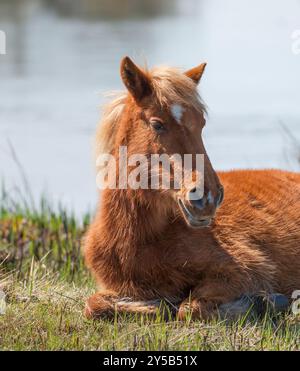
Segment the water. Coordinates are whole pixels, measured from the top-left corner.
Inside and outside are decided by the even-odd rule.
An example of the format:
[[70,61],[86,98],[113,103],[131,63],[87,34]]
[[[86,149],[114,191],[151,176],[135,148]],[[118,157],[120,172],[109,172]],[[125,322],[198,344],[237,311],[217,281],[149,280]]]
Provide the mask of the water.
[[298,169],[293,144],[282,128],[282,123],[300,140],[300,56],[292,53],[292,32],[300,27],[300,1],[294,0],[283,1],[235,0],[182,0],[144,1],[128,0],[109,2],[90,0],[22,1],[0,0],[0,29],[5,31],[7,36],[7,54],[0,57],[0,176],[11,190],[14,186],[22,188],[20,172],[12,157],[9,141],[13,147],[26,173],[36,201],[44,191],[55,203],[59,201],[80,213],[95,206],[97,192],[91,150],[91,142],[100,113],[99,108],[104,100],[102,93],[108,90],[118,90],[123,88],[119,75],[119,63],[122,56],[129,55],[142,64],[147,59],[148,65],[166,64],[189,68],[207,60],[208,66],[199,91],[210,108],[204,140],[216,170],[248,167]]

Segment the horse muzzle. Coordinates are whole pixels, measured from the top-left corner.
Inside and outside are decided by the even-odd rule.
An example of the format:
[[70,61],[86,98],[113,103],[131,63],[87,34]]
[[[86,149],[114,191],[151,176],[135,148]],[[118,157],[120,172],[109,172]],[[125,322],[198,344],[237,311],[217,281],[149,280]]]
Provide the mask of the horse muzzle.
[[221,204],[223,200],[224,196],[224,190],[222,186],[218,190],[217,197],[213,196],[211,191],[209,191],[201,197],[197,197],[197,188],[195,187],[188,191],[185,199],[178,197],[178,205],[182,213],[185,220],[190,227],[197,228],[208,227],[215,215],[217,209]]

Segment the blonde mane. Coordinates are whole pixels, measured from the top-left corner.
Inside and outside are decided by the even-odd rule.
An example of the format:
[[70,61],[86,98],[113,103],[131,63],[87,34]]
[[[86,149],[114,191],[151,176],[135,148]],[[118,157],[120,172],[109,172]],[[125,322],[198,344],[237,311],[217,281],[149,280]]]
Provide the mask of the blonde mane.
[[[151,80],[154,92],[159,104],[163,107],[170,107],[170,105],[175,103],[194,108],[199,111],[206,112],[206,108],[199,95],[196,88],[196,84],[179,69],[165,66],[157,67],[149,71],[145,71]],[[114,93],[115,99],[104,106],[102,118],[97,128],[95,144],[95,152],[96,158],[103,153],[112,153],[114,147],[118,124],[125,106],[125,103],[128,96],[128,92]]]

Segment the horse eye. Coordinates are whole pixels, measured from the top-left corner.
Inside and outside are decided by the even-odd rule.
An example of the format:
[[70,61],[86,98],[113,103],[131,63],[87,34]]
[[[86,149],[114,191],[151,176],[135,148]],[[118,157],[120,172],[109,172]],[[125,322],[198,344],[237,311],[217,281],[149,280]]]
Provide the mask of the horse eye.
[[151,120],[150,123],[151,127],[157,132],[160,133],[164,131],[165,131],[164,125],[159,121],[157,120]]

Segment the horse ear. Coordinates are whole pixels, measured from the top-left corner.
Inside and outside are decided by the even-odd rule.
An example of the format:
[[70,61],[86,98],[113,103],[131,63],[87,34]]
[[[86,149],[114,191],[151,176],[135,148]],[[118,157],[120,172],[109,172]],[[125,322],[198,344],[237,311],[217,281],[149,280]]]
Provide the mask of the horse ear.
[[203,63],[198,66],[191,69],[185,72],[185,75],[192,79],[197,85],[200,81],[205,69],[206,65],[206,63]]
[[127,89],[137,102],[140,102],[145,96],[150,95],[152,91],[151,86],[151,82],[147,75],[137,66],[133,62],[129,57],[122,58],[120,69],[121,77]]

